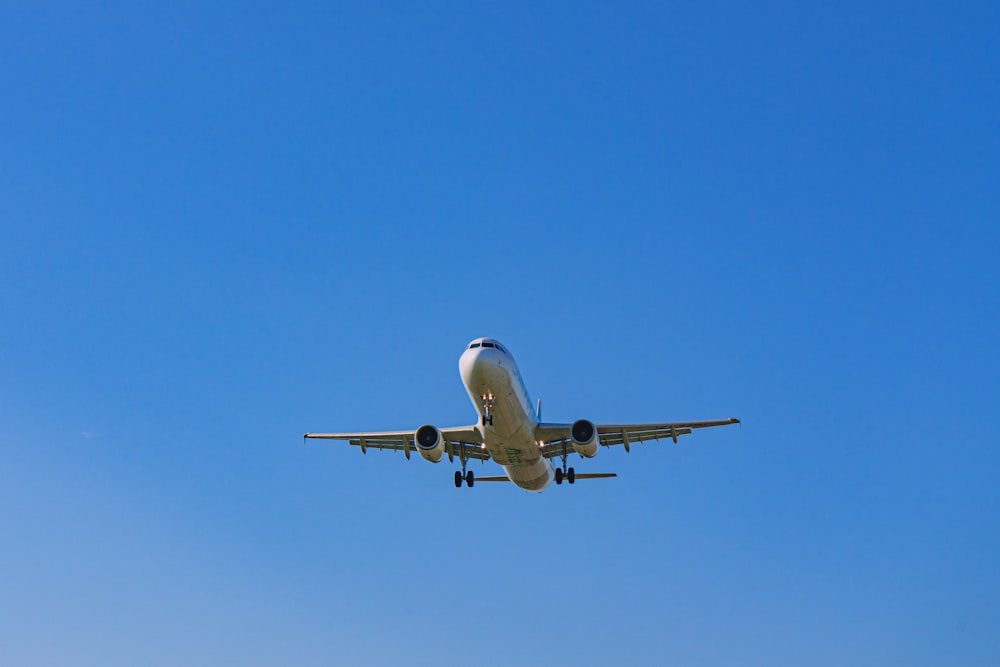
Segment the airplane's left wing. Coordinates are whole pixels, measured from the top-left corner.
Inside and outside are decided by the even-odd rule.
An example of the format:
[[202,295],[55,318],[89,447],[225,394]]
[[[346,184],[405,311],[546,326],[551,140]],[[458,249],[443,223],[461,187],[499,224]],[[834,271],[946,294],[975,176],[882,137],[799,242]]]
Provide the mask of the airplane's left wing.
[[[632,443],[671,438],[676,443],[679,436],[690,434],[694,429],[735,424],[739,423],[739,419],[732,419],[683,422],[671,422],[636,424],[597,424],[596,428],[601,446],[623,445],[627,452]],[[539,423],[534,434],[537,440],[545,443],[542,447],[542,455],[547,458],[561,457],[567,450],[572,453],[570,430],[573,424]]]
[[[359,447],[364,454],[369,449],[403,451],[408,460],[412,449],[415,449],[415,429],[404,431],[334,433],[305,433],[304,439],[323,439],[347,441],[350,445]],[[483,446],[481,434],[475,426],[455,427],[439,429],[445,442],[449,460],[463,455],[468,460],[489,460],[489,455]]]

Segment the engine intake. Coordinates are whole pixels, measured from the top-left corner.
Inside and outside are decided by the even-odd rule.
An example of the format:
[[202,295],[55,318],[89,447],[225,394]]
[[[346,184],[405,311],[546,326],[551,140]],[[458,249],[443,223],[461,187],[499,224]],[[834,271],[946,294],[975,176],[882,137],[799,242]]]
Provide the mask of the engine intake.
[[439,462],[445,452],[445,442],[439,429],[432,425],[424,425],[417,429],[415,436],[416,447],[422,458],[434,463]]
[[581,457],[590,458],[596,454],[599,443],[599,437],[595,425],[588,420],[581,419],[573,423],[570,431],[572,444],[573,448]]

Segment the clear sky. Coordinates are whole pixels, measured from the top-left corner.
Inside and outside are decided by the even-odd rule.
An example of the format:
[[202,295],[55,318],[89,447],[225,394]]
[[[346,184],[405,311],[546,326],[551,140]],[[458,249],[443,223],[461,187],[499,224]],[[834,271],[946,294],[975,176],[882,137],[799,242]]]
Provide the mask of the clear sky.
[[[997,426],[1000,220],[1000,11],[996,2],[824,3],[415,3],[2,3],[0,24],[0,663],[6,665],[397,665],[401,664],[1000,665],[1000,445]],[[578,472],[619,472],[618,479],[555,487],[537,496],[503,484],[454,489],[451,466],[300,439],[302,432],[465,425],[476,419],[456,372],[462,347],[479,335],[505,342],[548,420],[639,421],[740,417],[744,424],[575,462]]]

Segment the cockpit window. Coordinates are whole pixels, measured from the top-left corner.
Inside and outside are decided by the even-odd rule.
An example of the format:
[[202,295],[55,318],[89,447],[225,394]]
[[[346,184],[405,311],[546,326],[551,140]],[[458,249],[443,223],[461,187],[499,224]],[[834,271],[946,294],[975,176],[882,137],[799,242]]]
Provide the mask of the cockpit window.
[[494,343],[488,342],[483,342],[482,345],[482,347],[487,348],[487,347],[492,348],[494,347]]
[[472,343],[469,347],[469,349],[477,348],[480,347],[480,343]]
[[494,346],[502,352],[506,354],[506,350],[499,344],[496,344],[496,346]]

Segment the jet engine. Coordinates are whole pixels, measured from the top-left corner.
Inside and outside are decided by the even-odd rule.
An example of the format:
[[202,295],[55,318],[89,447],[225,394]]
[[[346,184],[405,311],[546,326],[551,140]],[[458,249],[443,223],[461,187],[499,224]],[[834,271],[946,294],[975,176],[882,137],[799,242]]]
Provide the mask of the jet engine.
[[599,438],[595,425],[590,421],[581,419],[573,423],[571,429],[571,439],[573,448],[581,457],[588,458],[595,456],[599,445]]
[[417,429],[415,436],[416,447],[421,456],[428,461],[435,463],[439,462],[446,450],[446,445],[440,430],[434,426],[430,425],[424,425]]

